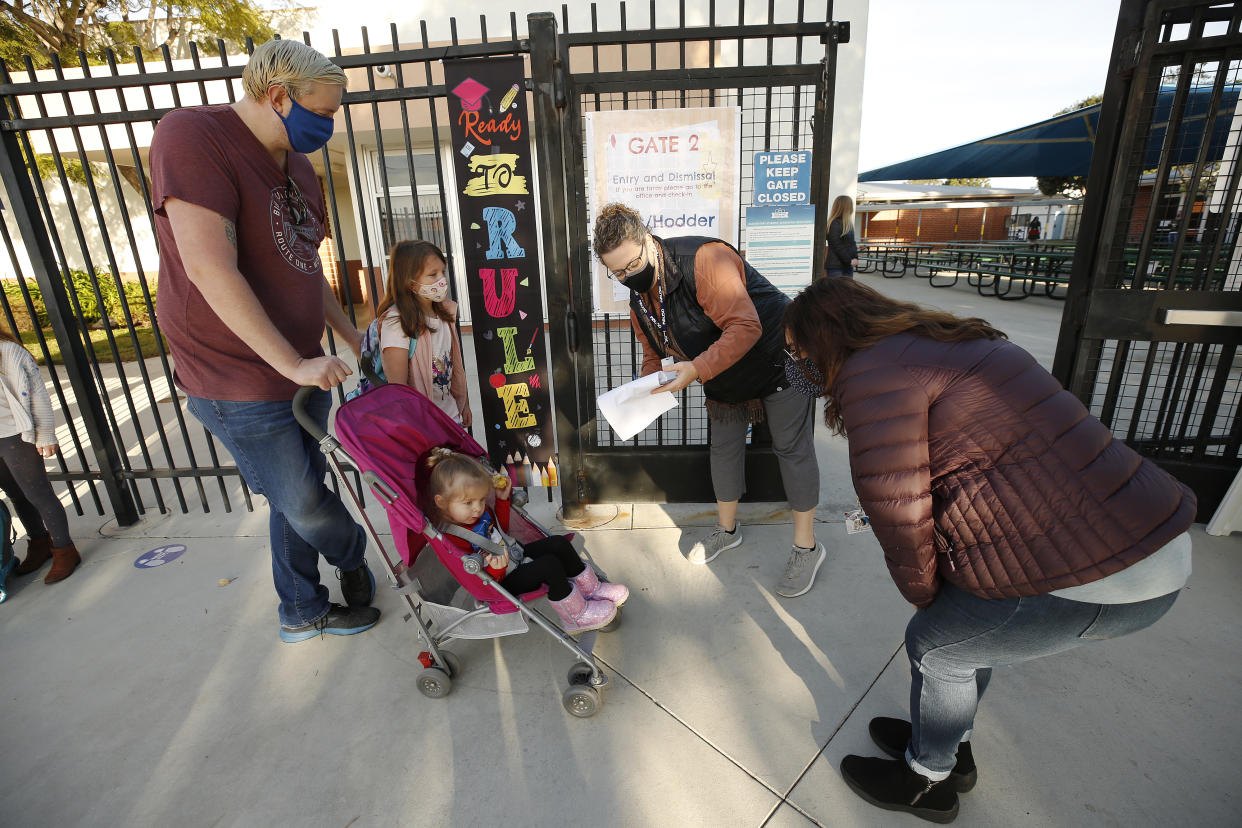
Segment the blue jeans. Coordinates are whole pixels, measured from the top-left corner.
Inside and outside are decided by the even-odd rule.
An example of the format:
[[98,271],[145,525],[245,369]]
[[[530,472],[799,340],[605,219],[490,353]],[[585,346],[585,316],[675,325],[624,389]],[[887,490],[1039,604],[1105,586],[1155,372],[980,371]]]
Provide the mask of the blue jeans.
[[1181,591],[1140,602],[1125,604],[1092,604],[1046,595],[1013,599],[984,599],[945,583],[931,606],[917,611],[906,628],[906,650],[911,663],[911,741],[905,756],[912,769],[935,781],[946,778],[954,766],[958,743],[970,736],[979,699],[987,686],[994,666],[1016,664],[1067,650],[1093,641],[1119,637],[1149,627],[1169,610]]
[[[250,489],[269,499],[269,526],[274,585],[280,601],[279,614],[280,624],[291,628],[313,623],[329,612],[328,589],[320,583],[318,556],[344,571],[354,570],[365,562],[366,536],[337,495],[325,484],[326,458],[313,440],[294,420],[291,401],[230,401],[205,399],[187,395],[188,410],[228,449]],[[328,392],[318,391],[309,398],[308,412],[325,428],[332,401]]]

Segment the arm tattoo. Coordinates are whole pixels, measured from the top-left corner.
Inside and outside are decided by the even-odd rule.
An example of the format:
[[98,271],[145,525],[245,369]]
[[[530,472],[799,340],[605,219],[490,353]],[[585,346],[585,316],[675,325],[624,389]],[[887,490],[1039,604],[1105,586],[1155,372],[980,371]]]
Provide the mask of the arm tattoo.
[[223,219],[225,227],[225,235],[227,240],[236,251],[238,245],[236,231],[234,223],[227,219]]

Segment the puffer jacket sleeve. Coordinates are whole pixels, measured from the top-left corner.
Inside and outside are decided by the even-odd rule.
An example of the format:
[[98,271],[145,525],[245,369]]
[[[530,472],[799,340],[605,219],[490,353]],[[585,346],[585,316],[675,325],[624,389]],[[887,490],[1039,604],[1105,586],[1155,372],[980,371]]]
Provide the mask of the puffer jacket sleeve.
[[929,605],[939,589],[933,526],[928,434],[929,399],[927,390],[902,366],[890,363],[871,365],[838,381],[835,391],[840,404],[848,438],[852,477],[855,490],[884,552],[890,574],[905,599],[920,608]]

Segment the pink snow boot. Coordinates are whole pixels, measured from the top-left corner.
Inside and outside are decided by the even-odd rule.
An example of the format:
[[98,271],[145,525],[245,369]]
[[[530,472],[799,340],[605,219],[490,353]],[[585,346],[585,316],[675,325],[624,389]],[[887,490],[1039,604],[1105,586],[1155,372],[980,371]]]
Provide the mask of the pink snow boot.
[[570,579],[587,599],[602,599],[611,601],[618,607],[622,606],[629,597],[629,590],[625,585],[600,581],[597,574],[590,565],[586,565],[584,571]]
[[572,634],[601,628],[610,623],[616,616],[616,607],[611,601],[586,599],[577,586],[571,583],[571,593],[560,601],[549,601],[561,620],[564,630]]

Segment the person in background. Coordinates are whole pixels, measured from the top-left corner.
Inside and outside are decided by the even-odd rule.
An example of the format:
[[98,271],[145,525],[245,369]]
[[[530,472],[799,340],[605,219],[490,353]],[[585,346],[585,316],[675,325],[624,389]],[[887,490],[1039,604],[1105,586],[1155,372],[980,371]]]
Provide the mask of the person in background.
[[789,348],[822,373],[826,424],[847,437],[853,483],[899,591],[916,609],[906,629],[906,651],[911,666],[910,721],[879,716],[868,727],[874,743],[892,759],[846,756],[840,767],[845,781],[860,797],[882,808],[908,812],[936,822],[950,822],[959,810],[958,794],[973,787],[978,773],[970,742],[978,705],[995,667],[1020,663],[1147,628],[1170,610],[1191,572],[1189,527],[1196,515],[1196,497],[1187,487],[1121,442],[1027,353],[985,322],[893,300],[854,280],[822,278],[794,298],[784,317]]
[[[318,249],[324,236],[324,200],[317,175],[306,155],[322,148],[331,135],[346,83],[343,71],[317,51],[295,40],[270,40],[255,49],[242,75],[244,95],[235,104],[181,108],[163,116],[154,133],[151,148],[152,199],[160,256],[159,320],[175,361],[175,382],[187,395],[187,407],[230,452],[248,486],[268,499],[272,570],[279,603],[280,640],[291,644],[322,634],[353,635],[376,624],[380,610],[371,607],[376,585],[365,559],[366,537],[336,494],[325,485],[326,457],[294,418],[292,400],[300,386],[318,386],[306,410],[325,429],[331,404],[330,390],[352,372],[339,357],[324,355],[320,344],[326,323],[357,355],[361,339],[324,278]],[[319,577],[319,556],[337,568],[344,605],[333,603]]]
[[43,459],[53,457],[58,449],[52,404],[36,361],[12,332],[0,324],[0,424],[0,487],[12,503],[28,534],[27,554],[14,571],[18,576],[35,572],[50,558],[53,563],[43,581],[48,584],[59,582],[72,574],[82,559],[69,534],[67,515],[53,489]]
[[710,465],[718,513],[718,528],[691,548],[688,557],[692,564],[706,564],[743,541],[736,515],[739,501],[744,492],[746,439],[750,424],[767,420],[794,523],[793,546],[776,593],[788,599],[808,593],[826,556],[825,547],[814,539],[814,515],[818,500],[819,472],[813,440],[813,402],[787,374],[780,318],[789,299],[749,265],[732,246],[713,238],[683,237],[664,240],[652,235],[638,213],[625,205],[615,203],[604,206],[594,226],[594,249],[610,276],[630,290],[631,325],[643,351],[641,372],[644,376],[660,370],[662,358],[671,358],[675,378],[652,392],[677,392],[696,381],[702,382],[710,424]]
[[825,275],[852,277],[857,264],[858,249],[853,228],[854,204],[849,196],[841,195],[834,200],[829,216],[829,224],[827,234],[827,252],[825,260]]
[[1038,217],[1032,217],[1028,225],[1027,234],[1027,241],[1038,241],[1041,235],[1042,225]]

